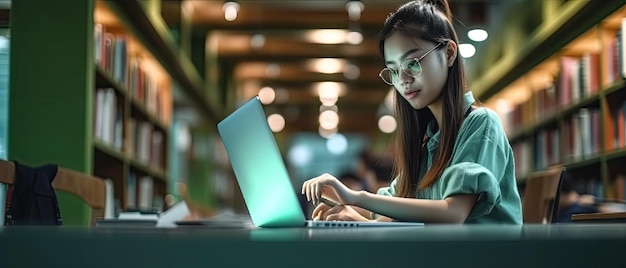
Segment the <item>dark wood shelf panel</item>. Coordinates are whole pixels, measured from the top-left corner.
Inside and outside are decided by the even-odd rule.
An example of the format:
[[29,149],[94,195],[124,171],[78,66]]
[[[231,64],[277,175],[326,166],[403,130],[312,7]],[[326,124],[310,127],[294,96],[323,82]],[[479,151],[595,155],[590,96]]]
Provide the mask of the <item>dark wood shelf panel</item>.
[[103,69],[100,65],[95,64],[95,70],[96,85],[95,83],[96,88],[113,88],[116,92],[116,93],[120,95],[125,99],[129,98],[127,89],[112,78],[112,76]]
[[622,158],[626,157],[626,148],[619,148],[621,149],[614,150],[606,153],[606,157],[607,161],[616,160],[614,159]]
[[568,168],[568,171],[585,168],[589,167],[593,165],[600,164],[603,157],[603,155],[601,154],[594,154],[596,155],[589,156],[583,159],[577,160],[568,161],[562,164]]
[[577,111],[582,108],[595,107],[599,107],[600,105],[600,96],[599,94],[595,94],[593,95],[588,97],[580,100],[566,107],[561,111],[559,112],[560,118],[566,118],[572,115]]
[[218,111],[222,110],[219,102],[215,99],[209,99],[203,93],[203,83],[202,79],[188,57],[182,56],[175,48],[175,44],[167,34],[162,32],[168,30],[157,28],[145,10],[141,1],[113,0],[106,3],[115,10],[122,20],[127,22],[131,27],[134,33],[146,46],[169,73],[171,74],[172,78],[180,84],[180,88],[190,101],[194,102],[195,106],[203,115],[208,124],[214,126],[222,117]]
[[94,140],[94,148],[102,153],[103,153],[111,157],[119,160],[123,162],[127,162],[129,161],[129,157],[124,153],[110,145],[106,143],[99,140]]
[[166,171],[156,167],[150,165],[145,163],[145,162],[134,159],[130,159],[130,163],[131,167],[132,168],[139,171],[144,173],[154,178],[156,181],[167,182],[167,176]]
[[604,91],[605,97],[610,105],[621,105],[621,101],[622,102],[626,100],[626,79],[621,79],[623,80],[619,80],[606,88]]
[[120,151],[105,143],[101,141],[94,141],[94,148],[100,152],[110,157],[118,160],[123,163],[127,163],[133,168],[139,171],[151,176],[160,181],[166,181],[167,176],[166,171],[160,168],[152,166],[144,162],[128,156],[126,153]]

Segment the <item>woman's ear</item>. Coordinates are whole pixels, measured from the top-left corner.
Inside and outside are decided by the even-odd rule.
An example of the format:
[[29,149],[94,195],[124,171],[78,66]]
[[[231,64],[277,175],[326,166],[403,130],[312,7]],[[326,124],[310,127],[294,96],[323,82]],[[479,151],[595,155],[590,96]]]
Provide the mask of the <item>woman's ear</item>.
[[446,44],[446,57],[448,67],[450,67],[453,65],[456,58],[458,54],[458,48],[457,44],[453,41],[448,41]]

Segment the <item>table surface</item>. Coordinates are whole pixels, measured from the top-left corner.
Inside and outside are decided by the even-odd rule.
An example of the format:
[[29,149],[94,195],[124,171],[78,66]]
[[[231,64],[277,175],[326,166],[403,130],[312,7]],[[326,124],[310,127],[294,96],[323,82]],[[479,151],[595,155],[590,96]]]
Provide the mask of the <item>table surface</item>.
[[570,218],[574,221],[579,220],[625,220],[626,222],[626,212],[610,212],[606,213],[593,213],[577,214],[573,214]]
[[[556,266],[573,265],[611,265],[615,262],[623,263],[621,254],[626,248],[626,224],[556,224],[550,225],[428,225],[421,227],[327,228],[208,228],[196,227],[174,228],[104,227],[94,228],[54,227],[5,227],[0,229],[0,263],[8,261],[10,267],[59,265],[63,266],[90,267],[176,267],[182,263],[203,266],[215,264],[230,266],[257,266],[264,264],[283,266],[295,262],[299,266],[319,267],[321,260],[338,259],[334,264],[354,266],[359,265],[385,266],[391,263],[395,265],[414,265],[418,263],[441,266],[459,266],[476,265],[497,267],[523,265]],[[26,252],[37,258],[17,258],[15,254],[22,254]]]

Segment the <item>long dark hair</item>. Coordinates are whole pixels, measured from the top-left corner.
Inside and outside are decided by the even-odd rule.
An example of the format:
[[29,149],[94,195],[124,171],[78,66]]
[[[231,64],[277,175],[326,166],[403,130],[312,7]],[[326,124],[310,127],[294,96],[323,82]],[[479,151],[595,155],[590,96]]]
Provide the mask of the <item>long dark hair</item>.
[[[440,128],[440,142],[432,166],[421,179],[419,177],[427,125],[434,120],[433,113],[427,108],[416,110],[404,99],[397,90],[395,94],[396,106],[396,115],[398,119],[398,125],[395,139],[398,152],[394,169],[398,177],[396,188],[397,196],[404,197],[414,197],[418,189],[426,189],[435,183],[449,164],[457,135],[464,118],[465,110],[464,98],[465,88],[465,79],[462,61],[457,56],[448,71],[447,81],[440,97],[443,101],[443,118]],[[384,56],[384,42],[391,35],[398,32],[408,36],[412,36],[436,43],[446,43],[453,40],[458,46],[458,39],[452,23],[452,16],[447,0],[419,0],[407,3],[398,8],[395,12],[391,13],[385,22],[379,42],[380,53]]]

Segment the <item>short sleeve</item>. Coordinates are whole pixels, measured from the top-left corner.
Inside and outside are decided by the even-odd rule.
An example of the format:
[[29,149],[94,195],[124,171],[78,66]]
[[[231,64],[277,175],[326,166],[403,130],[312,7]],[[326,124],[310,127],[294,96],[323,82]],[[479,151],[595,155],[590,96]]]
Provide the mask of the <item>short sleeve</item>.
[[382,187],[377,190],[377,194],[379,195],[388,196],[394,196],[396,195],[396,191],[395,191],[397,179],[396,177],[390,184],[388,187]]
[[495,206],[500,202],[501,197],[501,193],[498,181],[490,171],[480,164],[468,162],[463,162],[451,166],[446,169],[442,175],[441,182],[444,187],[441,188],[442,192],[441,195],[444,199],[451,196],[459,194],[477,194],[478,198],[477,202],[465,221],[469,221],[473,219],[490,213]]
[[476,218],[490,213],[502,200],[500,183],[506,172],[507,164],[510,160],[504,148],[508,146],[505,135],[502,131],[496,114],[486,109],[476,109],[465,121],[459,134],[451,162],[440,178],[438,190],[442,199],[457,194],[477,194],[479,199],[465,221],[470,221]]

